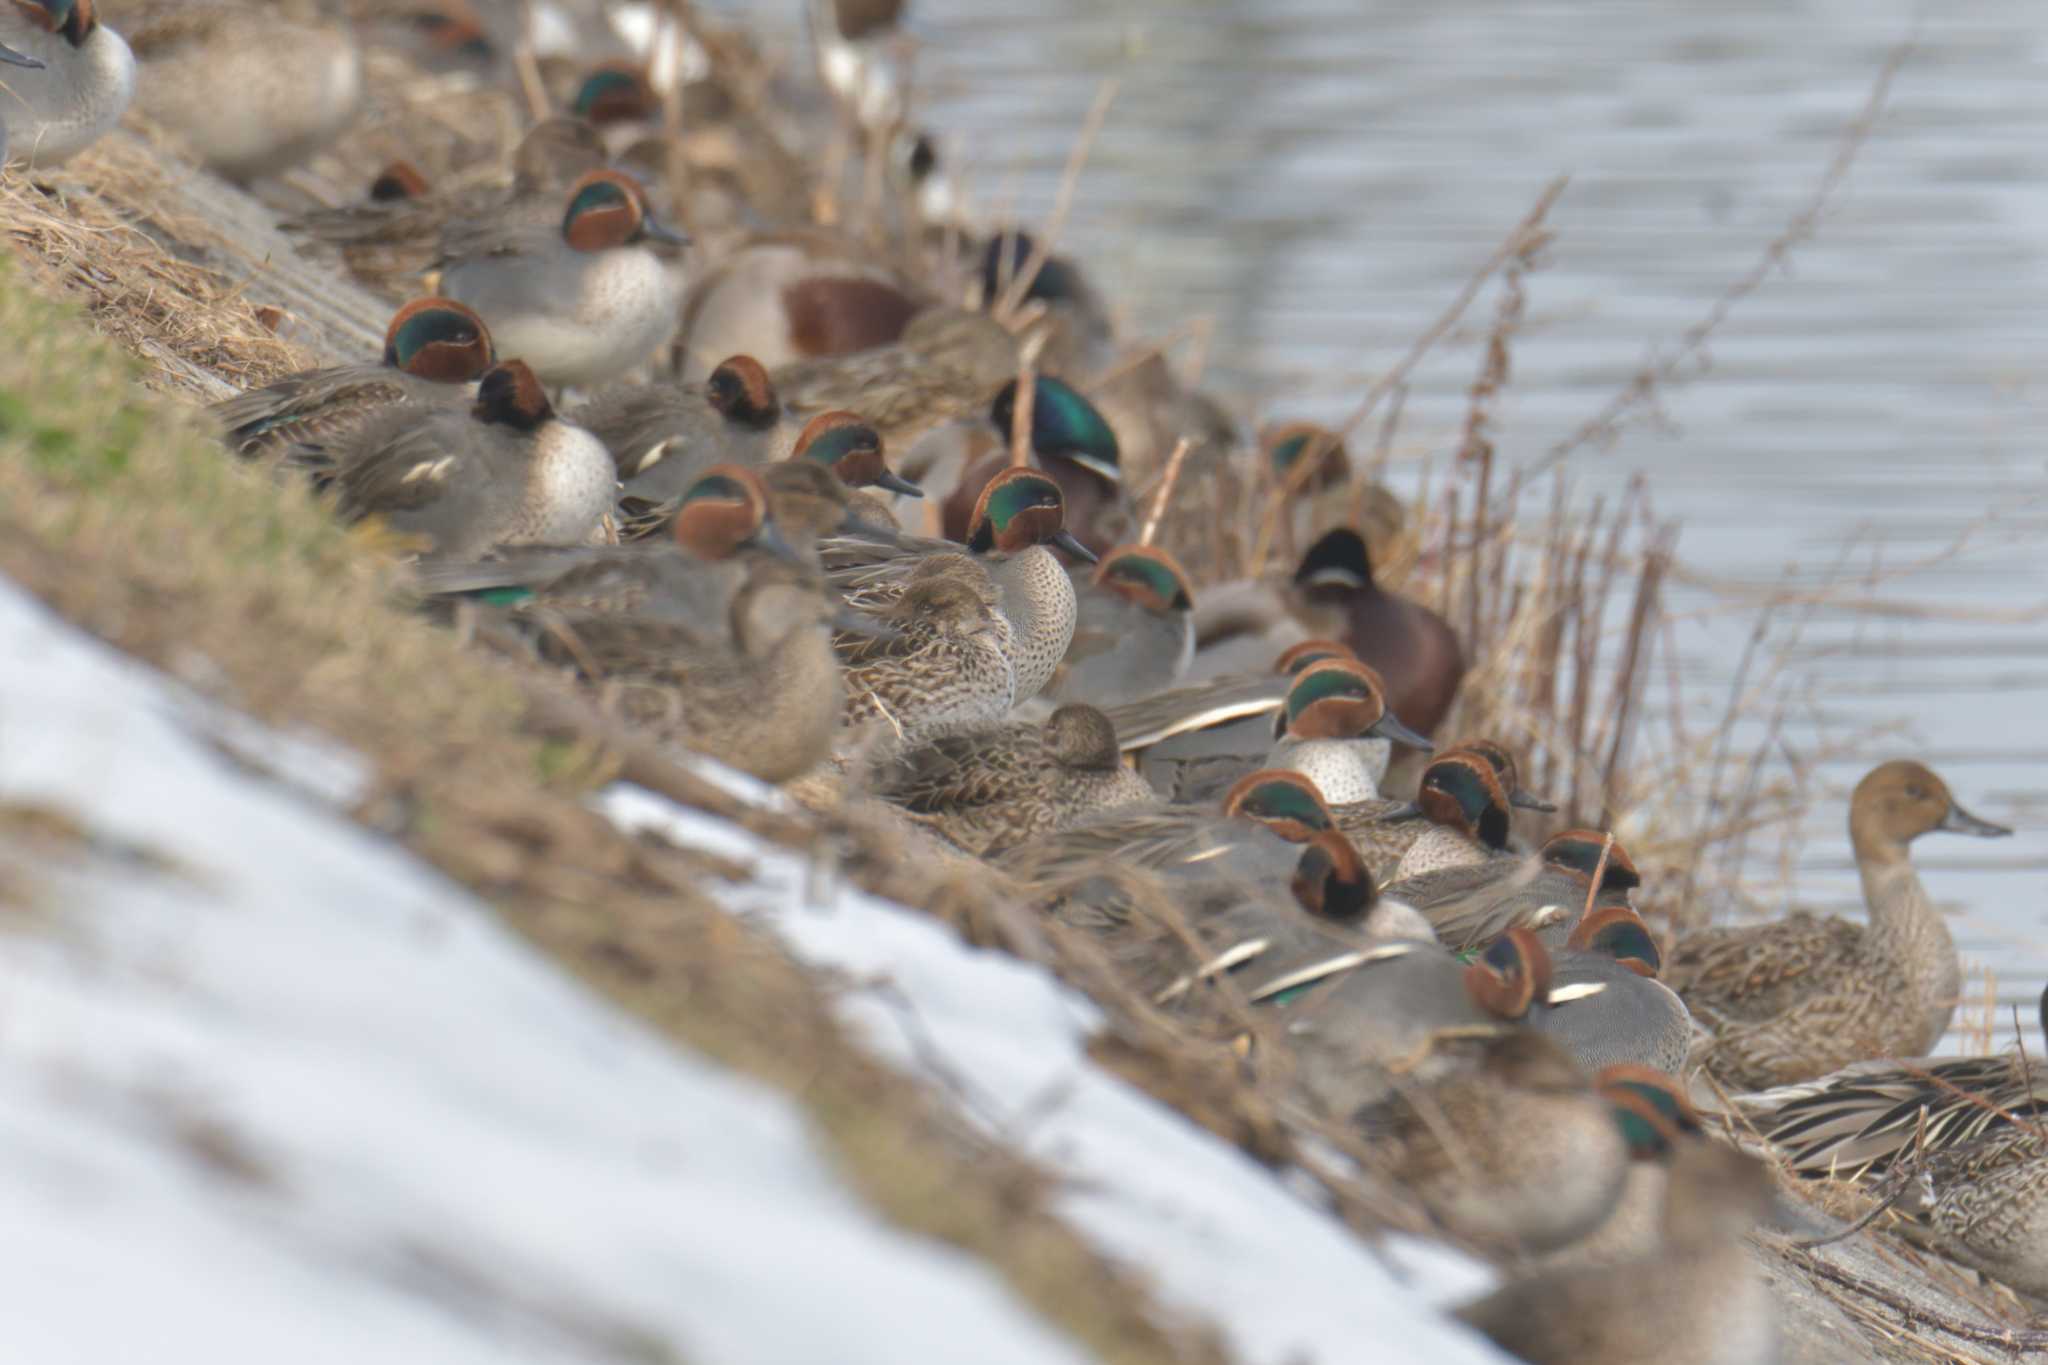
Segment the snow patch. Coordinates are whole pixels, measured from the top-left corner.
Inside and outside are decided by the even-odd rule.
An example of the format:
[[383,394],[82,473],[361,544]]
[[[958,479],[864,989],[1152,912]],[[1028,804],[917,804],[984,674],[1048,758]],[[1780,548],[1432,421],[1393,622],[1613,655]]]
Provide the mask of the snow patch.
[[[404,852],[222,755],[219,726],[178,686],[73,630],[0,580],[0,805],[61,812],[93,834],[80,849],[23,867],[0,837],[0,1255],[0,1359],[48,1365],[111,1361],[475,1362],[823,1362],[984,1361],[1039,1365],[1083,1359],[976,1260],[883,1223],[819,1160],[800,1110],[780,1095],[682,1053],[578,987],[501,926],[490,909]],[[237,748],[289,767],[303,752],[237,727]],[[349,789],[347,766],[325,757],[302,779],[328,797]],[[107,858],[114,845],[162,857]]]
[[931,917],[823,879],[808,861],[720,820],[623,784],[602,794],[602,807],[616,821],[751,866],[749,881],[706,887],[732,913],[770,924],[802,961],[840,971],[856,984],[839,998],[842,1014],[884,1057],[950,1094],[966,1113],[1066,1178],[1059,1211],[1110,1255],[1142,1269],[1168,1304],[1216,1322],[1242,1356],[1257,1363],[1386,1361],[1479,1362],[1508,1359],[1433,1309],[1490,1288],[1492,1272],[1446,1247],[1410,1240],[1389,1249],[1399,1271],[1268,1169],[1091,1063],[1082,1048],[1100,1016],[1094,1005],[1031,963],[969,946]]

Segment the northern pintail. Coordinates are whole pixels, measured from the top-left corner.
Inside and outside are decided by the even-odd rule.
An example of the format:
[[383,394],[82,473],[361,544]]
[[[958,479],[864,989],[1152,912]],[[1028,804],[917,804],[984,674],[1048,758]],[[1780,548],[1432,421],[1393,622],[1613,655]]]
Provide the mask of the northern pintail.
[[2008,835],[2010,830],[1971,815],[1957,804],[1940,778],[1918,762],[1893,760],[1864,776],[1851,798],[1849,826],[1869,914],[1869,925],[1800,913],[1771,923],[1702,930],[1680,939],[1667,958],[1665,978],[1714,1037],[1697,1059],[1730,1089],[1756,1090],[1814,1078],[1859,1060],[1925,1055],[1945,1032],[1960,990],[1961,972],[1953,940],[1909,861],[1909,844],[1925,832],[1944,831],[1985,838]]

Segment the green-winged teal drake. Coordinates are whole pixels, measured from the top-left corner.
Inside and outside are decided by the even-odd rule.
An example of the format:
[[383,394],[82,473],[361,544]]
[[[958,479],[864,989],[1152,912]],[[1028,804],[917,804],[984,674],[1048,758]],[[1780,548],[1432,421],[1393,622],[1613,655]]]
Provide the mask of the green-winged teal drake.
[[[1801,1174],[1853,1178],[1883,1173],[1916,1151],[1940,1152],[1968,1145],[2016,1118],[2039,1125],[2048,1113],[2048,1068],[2041,1057],[2012,1052],[1997,1055],[1858,1062],[1818,1079],[1736,1098],[1751,1125],[1781,1153],[1792,1170]],[[2038,1004],[2041,1020],[2048,1027],[2048,988]]]
[[400,289],[433,267],[443,233],[454,223],[485,222],[541,228],[560,222],[564,194],[580,177],[604,165],[604,153],[595,131],[579,118],[552,117],[539,122],[523,136],[512,152],[509,169],[495,167],[460,178],[450,185],[433,185],[411,162],[388,163],[372,180],[364,200],[300,215],[279,223],[284,232],[324,243],[338,250],[351,272],[373,289]]
[[[1090,401],[1069,383],[1046,374],[1034,377],[1029,446],[1033,462],[1060,485],[1066,504],[1069,529],[1097,555],[1106,552],[1133,522],[1123,489],[1118,440],[1112,428]],[[989,409],[989,425],[995,439],[984,455],[959,473],[954,489],[943,505],[943,532],[950,538],[963,539],[981,489],[1009,465],[1017,417],[1017,382],[1014,378],[997,393]]]
[[307,14],[298,18],[275,4],[232,3],[228,0],[151,0],[126,6],[124,29],[138,67],[134,102],[137,110],[175,135],[206,167],[231,180],[246,181],[291,169],[339,138],[359,117],[365,97],[364,58],[349,27]]
[[1777,1358],[1776,1302],[1751,1263],[1744,1236],[1770,1212],[1774,1189],[1764,1163],[1713,1141],[1681,1141],[1670,1156],[1659,1242],[1653,1252],[1593,1270],[1578,1266],[1547,1270],[1516,1280],[1459,1311],[1459,1316],[1508,1352],[1533,1365],[1637,1365],[1650,1360],[1670,1365],[1767,1365]]
[[118,121],[134,97],[136,78],[134,56],[121,35],[99,23],[95,0],[18,0],[0,9],[0,46],[16,55],[6,63],[17,69],[6,74],[7,93],[0,100],[0,159],[45,168],[63,163],[94,142]]
[[1851,798],[1849,827],[1869,914],[1869,925],[1799,914],[1766,924],[1709,929],[1685,936],[1667,956],[1665,978],[1713,1037],[1697,1058],[1726,1088],[1748,1091],[1807,1080],[1864,1059],[1926,1055],[1946,1030],[1960,990],[1961,972],[1953,940],[1910,862],[1909,845],[1924,833],[1943,831],[1987,838],[2011,833],[1960,808],[1940,778],[1919,762],[1893,760],[1864,776]]
[[1000,609],[1000,593],[981,564],[963,554],[929,556],[916,567],[902,593],[875,614],[894,631],[893,636],[852,638],[840,642],[848,699],[846,718],[849,725],[872,725],[878,750],[869,757],[884,758],[948,735],[991,729],[1009,712],[1015,693],[1012,628]]
[[[1539,930],[1576,925],[1587,904],[1626,904],[1628,892],[1640,883],[1635,867],[1618,843],[1607,849],[1607,835],[1581,829],[1558,832],[1532,854],[1443,869],[1388,884],[1385,891],[1424,912],[1445,944],[1460,950],[1483,944],[1516,925]],[[1599,892],[1592,891],[1595,869],[1601,871]]]
[[1384,1102],[1399,1084],[1432,1084],[1468,1066],[1484,1043],[1518,1027],[1549,993],[1552,968],[1548,952],[1533,936],[1521,931],[1506,935],[1467,963],[1441,946],[1411,908],[1378,894],[1372,906],[1393,908],[1379,923],[1381,941],[1362,952],[1337,952],[1258,981],[1246,991],[1253,1002],[1284,1010],[1302,1087],[1324,1111],[1347,1121]]
[[676,497],[711,465],[729,462],[756,465],[787,456],[790,447],[779,404],[765,368],[751,356],[741,354],[727,357],[698,385],[661,382],[608,386],[571,411],[570,417],[598,437],[613,454],[621,483],[629,494],[658,501]]
[[766,781],[780,782],[809,771],[828,756],[843,703],[839,666],[830,640],[832,624],[851,624],[836,612],[819,576],[776,531],[767,488],[753,470],[726,464],[709,469],[687,493],[673,523],[674,546],[638,545],[569,552],[515,554],[468,565],[428,567],[420,576],[429,592],[468,594],[508,606],[534,639],[545,660],[573,668],[620,717],[657,740],[712,757]]
[[1691,1016],[1678,996],[1658,979],[1662,956],[1645,922],[1627,905],[1607,904],[1580,919],[1561,949],[1553,951],[1553,982],[1544,1009],[1532,1014],[1528,1026],[1557,1040],[1588,1070],[1625,1062],[1676,1077],[1685,1063],[1695,1032]]
[[1431,742],[1408,727],[1390,707],[1377,671],[1353,659],[1331,658],[1310,664],[1293,677],[1275,723],[1276,739],[1262,766],[1289,769],[1306,774],[1330,802],[1348,803],[1377,799],[1394,742],[1429,751]]
[[422,298],[405,304],[388,324],[381,362],[327,367],[293,375],[217,403],[209,410],[230,448],[245,456],[276,454],[293,444],[339,442],[391,409],[459,408],[475,399],[475,383],[496,362],[491,336],[481,319],[465,305],[443,298]]
[[1097,868],[1105,860],[1171,877],[1236,879],[1258,887],[1279,887],[1294,873],[1302,844],[1320,832],[1334,829],[1327,806],[1311,782],[1297,773],[1274,770],[1247,775],[1217,806],[1151,806],[1104,814],[1069,829],[1010,849],[998,860],[1011,874],[1028,881],[1063,883]]
[[350,523],[372,516],[431,556],[468,560],[502,545],[580,545],[616,538],[611,518],[617,484],[610,456],[594,436],[556,417],[535,374],[521,361],[510,359],[483,374],[472,409],[403,407],[383,414],[332,447],[297,446],[287,458],[311,474],[317,486],[335,492],[337,513]]
[[[1446,825],[1457,852],[1448,863],[1476,863],[1508,848],[1506,807],[1515,804],[1510,796],[1502,806],[1495,798],[1500,772],[1477,747],[1461,745],[1435,753],[1422,771],[1416,800],[1402,801],[1387,798],[1331,805],[1336,820],[1374,866],[1387,869],[1387,881],[1400,881],[1400,870],[1411,851]],[[1444,865],[1425,860],[1434,855],[1420,854],[1408,867]],[[1471,770],[1479,762],[1493,772],[1493,782]]]
[[[1013,468],[984,489],[966,548],[984,565],[1002,593],[1002,610],[1013,625],[1017,703],[1035,696],[1050,679],[1067,651],[1076,618],[1075,596],[1069,576],[1047,546],[1055,545],[1091,563],[1093,557],[1064,530],[1062,498],[1057,485],[1040,470]],[[885,544],[870,538],[838,538],[823,546],[828,576],[860,606],[894,596],[922,557],[936,553],[958,553],[959,545],[948,541],[900,536]]]
[[1047,691],[1055,701],[1084,701],[1102,708],[1137,702],[1174,686],[1185,671],[1193,651],[1192,591],[1187,574],[1169,553],[1150,546],[1130,545],[1113,548],[1102,557],[1086,585],[1077,586],[1077,620],[1062,666]]
[[964,850],[977,855],[990,854],[1125,807],[1157,805],[1156,796],[1145,782],[1122,764],[1113,727],[1098,709],[1079,703],[1059,707],[1042,723],[1027,723],[945,737],[909,751],[874,776],[874,790]]
[[575,386],[616,380],[646,361],[675,333],[684,280],[675,254],[685,239],[653,218],[640,183],[620,171],[592,170],[570,188],[561,218],[552,225],[526,225],[494,219],[451,225],[442,242],[441,292],[468,304],[487,321],[501,354],[522,357],[548,385]]

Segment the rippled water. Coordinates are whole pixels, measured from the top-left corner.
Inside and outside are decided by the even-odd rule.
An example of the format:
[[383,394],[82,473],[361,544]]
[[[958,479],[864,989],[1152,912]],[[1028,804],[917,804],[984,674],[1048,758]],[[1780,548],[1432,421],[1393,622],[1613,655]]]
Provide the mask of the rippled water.
[[[1572,176],[1516,348],[1498,445],[1510,461],[1539,452],[1602,406],[1657,343],[1696,321],[1809,199],[1891,50],[1910,34],[1913,6],[1881,0],[1700,5],[1456,0],[1366,6],[1334,0],[1052,0],[1023,8],[969,0],[916,0],[929,121],[963,148],[977,202],[1043,216],[1084,113],[1105,77],[1121,82],[1065,238],[1154,334],[1201,314],[1216,319],[1209,378],[1254,410],[1336,418],[1409,346],[1557,173]],[[1660,513],[1683,519],[1682,559],[1714,589],[1882,573],[1872,592],[1927,608],[1909,616],[1821,608],[1806,621],[1784,691],[1802,704],[1787,744],[1809,754],[1828,736],[1898,722],[1901,735],[1819,770],[1828,786],[1799,862],[1800,899],[1853,906],[1858,895],[1843,831],[1845,791],[1875,757],[1924,756],[1977,813],[2021,828],[1996,845],[1931,835],[1917,858],[1935,895],[1961,910],[1954,927],[1970,964],[1994,966],[2000,998],[2031,1005],[2048,973],[2048,783],[2048,507],[2043,504],[2048,354],[2048,9],[1996,0],[1961,0],[1928,8],[1886,108],[1819,233],[1713,339],[1710,372],[1664,397],[1668,426],[1634,428],[1612,452],[1575,460],[1577,491],[1614,494],[1635,470],[1648,473]],[[1701,701],[1722,695],[1755,615],[1697,584],[1676,593],[1687,684]],[[1486,314],[1416,371],[1402,441],[1421,455],[1450,449]]]

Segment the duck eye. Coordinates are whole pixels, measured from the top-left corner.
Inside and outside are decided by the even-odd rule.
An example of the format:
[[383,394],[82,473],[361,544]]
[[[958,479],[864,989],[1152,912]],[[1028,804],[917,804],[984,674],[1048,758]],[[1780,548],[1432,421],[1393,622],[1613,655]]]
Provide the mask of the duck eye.
[[1928,799],[1928,793],[1925,788],[1918,785],[1909,785],[1906,789],[1906,794],[1910,800],[1921,801]]

